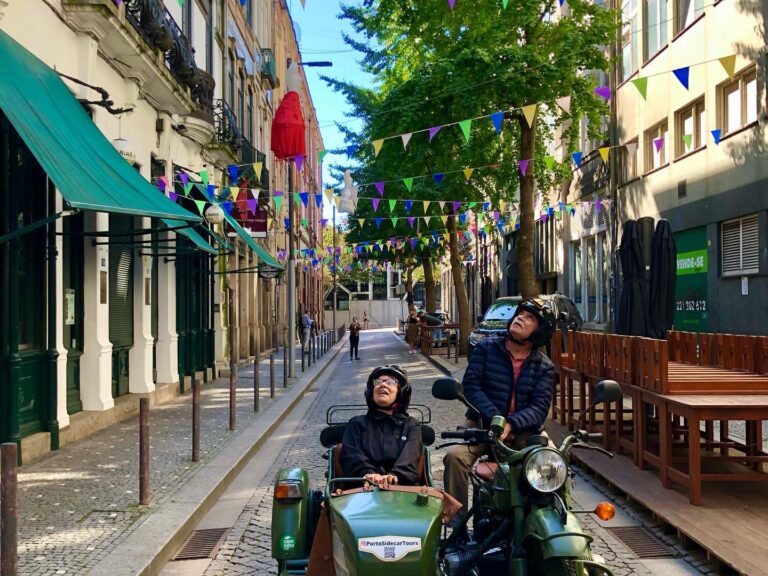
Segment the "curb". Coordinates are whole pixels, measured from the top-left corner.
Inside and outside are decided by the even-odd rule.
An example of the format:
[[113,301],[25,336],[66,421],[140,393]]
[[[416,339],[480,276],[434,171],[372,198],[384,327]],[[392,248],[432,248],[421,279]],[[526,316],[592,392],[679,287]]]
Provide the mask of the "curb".
[[141,575],[148,576],[158,574],[232,482],[258,451],[264,442],[279,424],[285,414],[293,409],[336,358],[343,349],[347,338],[343,337],[331,351],[332,355],[318,369],[297,379],[291,388],[255,421],[246,428],[213,458],[202,466],[170,499],[152,510],[142,524],[91,570],[90,574],[117,576]]

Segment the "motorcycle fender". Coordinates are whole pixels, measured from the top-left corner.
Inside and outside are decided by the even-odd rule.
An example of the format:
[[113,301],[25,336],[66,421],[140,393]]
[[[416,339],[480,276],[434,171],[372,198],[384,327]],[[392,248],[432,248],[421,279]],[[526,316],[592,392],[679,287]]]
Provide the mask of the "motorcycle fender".
[[575,516],[569,512],[566,513],[566,521],[564,525],[559,515],[554,509],[544,508],[532,512],[525,518],[524,539],[530,545],[534,540],[539,546],[543,560],[554,558],[586,558],[592,538],[583,532]]
[[274,484],[275,488],[280,482],[289,481],[297,483],[301,491],[301,498],[292,500],[279,500],[273,497],[271,533],[271,541],[272,557],[278,560],[290,560],[307,558],[308,554],[307,547],[309,505],[309,480],[307,472],[301,468],[291,468],[289,469],[281,469],[278,473]]

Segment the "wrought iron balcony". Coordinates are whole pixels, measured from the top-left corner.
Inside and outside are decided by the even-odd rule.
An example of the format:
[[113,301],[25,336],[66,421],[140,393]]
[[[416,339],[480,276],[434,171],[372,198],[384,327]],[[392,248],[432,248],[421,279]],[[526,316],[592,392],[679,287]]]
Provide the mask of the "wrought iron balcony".
[[215,131],[215,142],[227,146],[235,156],[239,155],[243,146],[244,138],[239,128],[236,116],[228,105],[226,101],[220,99],[213,102],[213,112]]
[[205,71],[197,68],[197,81],[195,85],[192,89],[192,96],[197,108],[193,115],[206,121],[210,124],[214,124],[213,115],[213,98],[215,86],[215,81],[213,77]]
[[262,70],[261,72],[262,84],[268,84],[273,89],[279,86],[279,81],[276,74],[276,67],[274,55],[272,49],[262,49]]

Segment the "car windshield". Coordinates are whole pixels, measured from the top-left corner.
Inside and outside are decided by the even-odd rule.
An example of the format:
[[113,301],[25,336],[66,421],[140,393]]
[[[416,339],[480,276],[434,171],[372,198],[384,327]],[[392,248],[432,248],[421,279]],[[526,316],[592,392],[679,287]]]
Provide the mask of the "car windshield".
[[503,302],[496,302],[486,312],[484,316],[484,321],[493,320],[509,320],[513,315],[517,307],[517,303]]

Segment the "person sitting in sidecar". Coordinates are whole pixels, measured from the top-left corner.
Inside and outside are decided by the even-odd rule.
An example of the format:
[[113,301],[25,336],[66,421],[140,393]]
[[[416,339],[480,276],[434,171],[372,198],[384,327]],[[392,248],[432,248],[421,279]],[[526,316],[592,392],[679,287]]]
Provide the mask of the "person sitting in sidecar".
[[423,451],[421,423],[407,414],[412,392],[406,371],[397,365],[377,367],[369,375],[365,391],[365,397],[368,410],[366,414],[353,417],[346,427],[342,442],[340,459],[345,475],[349,477],[363,477],[375,484],[397,484],[411,486],[419,484],[419,462]]

